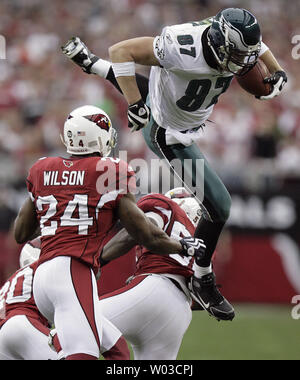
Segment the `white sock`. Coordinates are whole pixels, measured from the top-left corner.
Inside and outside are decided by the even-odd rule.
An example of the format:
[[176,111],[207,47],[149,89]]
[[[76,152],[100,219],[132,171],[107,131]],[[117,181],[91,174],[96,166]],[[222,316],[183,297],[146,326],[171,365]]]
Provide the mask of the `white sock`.
[[111,62],[104,60],[100,58],[97,62],[95,62],[91,68],[91,72],[101,77],[106,78],[111,66]]
[[196,262],[194,262],[193,267],[195,277],[200,278],[207,274],[211,273],[212,271],[212,265],[211,265],[207,267],[202,267],[197,265]]

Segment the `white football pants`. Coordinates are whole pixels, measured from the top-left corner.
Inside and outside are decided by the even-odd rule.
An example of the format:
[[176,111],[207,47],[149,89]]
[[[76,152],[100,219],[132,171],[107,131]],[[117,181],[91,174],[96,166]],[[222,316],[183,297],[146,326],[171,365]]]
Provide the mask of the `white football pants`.
[[4,324],[0,330],[0,360],[58,360],[58,355],[48,346],[48,334],[50,330],[35,319],[26,317],[25,315],[17,315],[12,317]]
[[177,356],[183,337],[191,321],[192,313],[189,300],[183,291],[179,290],[170,279],[160,275],[150,275],[146,276],[138,276],[131,281],[128,285],[116,291],[105,295],[100,298],[101,311],[121,332],[131,345],[133,350],[135,360],[175,360]]
[[33,292],[36,304],[41,312],[50,322],[54,323],[62,349],[64,353],[65,357],[79,353],[86,354],[96,357],[100,357],[100,343],[102,339],[102,316],[99,309],[96,279],[92,270],[78,260],[65,256],[61,256],[52,259],[41,264],[36,271],[33,282]]

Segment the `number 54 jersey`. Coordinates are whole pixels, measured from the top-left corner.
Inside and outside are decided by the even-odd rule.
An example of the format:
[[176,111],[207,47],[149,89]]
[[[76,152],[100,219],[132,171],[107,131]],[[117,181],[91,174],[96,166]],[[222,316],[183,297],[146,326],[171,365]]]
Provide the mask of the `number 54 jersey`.
[[[184,211],[180,207],[179,205],[169,198],[161,194],[150,194],[143,197],[137,203],[140,209],[149,217],[155,220],[157,225],[164,230],[167,235],[174,239],[179,240],[184,237],[193,236],[195,232],[195,228]],[[193,275],[193,257],[185,257],[178,254],[162,255],[154,254],[144,247],[137,246],[137,256],[138,258],[135,276],[148,273],[165,274],[180,275],[187,278]]]
[[27,187],[32,200],[34,202],[41,231],[41,250],[40,263],[58,256],[68,256],[77,258],[96,269],[99,265],[98,260],[103,239],[118,219],[116,212],[119,200],[127,193],[135,191],[135,178],[132,169],[123,160],[117,159],[92,156],[88,157],[75,157],[69,158],[53,157],[43,158],[37,161],[30,170],[27,180]]

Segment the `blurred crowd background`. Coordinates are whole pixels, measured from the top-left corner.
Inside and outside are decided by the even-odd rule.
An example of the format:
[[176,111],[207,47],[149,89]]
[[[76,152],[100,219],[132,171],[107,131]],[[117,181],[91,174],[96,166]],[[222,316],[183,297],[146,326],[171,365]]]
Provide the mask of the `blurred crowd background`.
[[[128,150],[128,158],[143,157],[150,159],[152,155],[143,140],[141,133],[130,134],[127,125],[126,111],[127,106],[122,97],[111,84],[93,75],[87,76],[61,54],[60,48],[70,37],[77,35],[100,57],[108,59],[108,47],[117,42],[132,37],[158,35],[164,26],[199,20],[214,15],[223,8],[234,6],[246,8],[255,14],[261,26],[264,41],[270,48],[288,74],[288,82],[281,96],[271,101],[259,101],[240,88],[235,80],[218,103],[203,133],[202,150],[231,191],[250,189],[257,191],[267,191],[270,187],[279,189],[287,182],[297,183],[300,178],[300,80],[299,69],[300,61],[292,58],[292,37],[300,34],[300,3],[281,0],[246,0],[242,1],[230,0],[90,0],[86,1],[74,0],[0,0],[0,34],[6,38],[6,59],[0,61],[0,234],[5,237],[0,258],[0,268],[15,247],[11,233],[12,222],[26,194],[25,181],[28,169],[38,157],[52,155],[63,155],[64,151],[59,136],[68,113],[76,107],[85,104],[95,104],[105,109],[111,116],[114,126],[118,131],[119,150]],[[137,71],[148,76],[148,68],[138,66]],[[11,262],[7,267],[8,272],[16,262]]]

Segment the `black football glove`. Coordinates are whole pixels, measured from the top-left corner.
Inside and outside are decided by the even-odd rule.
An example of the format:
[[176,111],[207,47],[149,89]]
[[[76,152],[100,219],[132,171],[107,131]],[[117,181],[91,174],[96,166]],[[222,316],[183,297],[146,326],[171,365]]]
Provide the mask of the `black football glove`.
[[285,72],[283,71],[278,71],[274,73],[274,74],[267,78],[265,78],[263,82],[266,83],[273,85],[273,89],[271,93],[268,95],[257,97],[258,99],[262,100],[266,100],[271,99],[279,95],[287,81],[287,76]]
[[181,254],[185,256],[194,256],[197,260],[201,259],[205,255],[206,245],[205,245],[203,240],[201,239],[196,238],[192,237],[186,237],[182,239],[181,238],[180,242],[182,246],[182,252]]
[[63,53],[76,64],[86,73],[91,74],[91,68],[95,62],[96,62],[100,59],[96,55],[92,54],[85,44],[81,41],[79,37],[73,37],[63,46],[61,48]]
[[144,103],[142,99],[139,100],[139,101],[133,104],[128,107],[128,126],[131,130],[131,132],[137,131],[143,128],[147,125],[150,120],[150,110],[148,106]]

